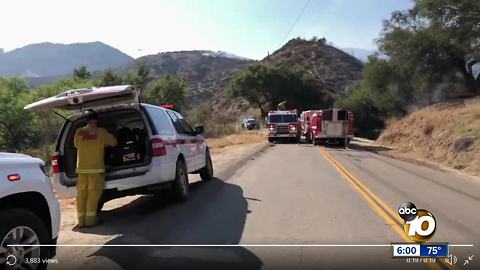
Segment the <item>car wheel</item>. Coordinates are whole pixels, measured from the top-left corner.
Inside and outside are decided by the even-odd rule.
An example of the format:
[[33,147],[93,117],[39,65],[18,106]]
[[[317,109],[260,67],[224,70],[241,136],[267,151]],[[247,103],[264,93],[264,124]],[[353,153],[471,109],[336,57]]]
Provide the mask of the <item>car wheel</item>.
[[189,185],[188,174],[187,169],[184,162],[182,160],[178,160],[176,166],[176,174],[175,179],[173,183],[173,192],[176,199],[180,201],[186,201],[189,195]]
[[[10,268],[13,269],[46,269],[47,265],[40,261],[49,257],[49,251],[48,247],[44,247],[34,246],[36,247],[26,246],[10,247],[7,245],[29,245],[50,244],[48,233],[46,226],[38,216],[32,212],[28,210],[20,208],[15,208],[4,211],[0,213],[0,266],[8,261],[14,263],[15,260],[18,263]],[[7,264],[5,269],[9,269]]]
[[210,153],[208,149],[207,148],[206,155],[206,164],[199,172],[200,176],[203,181],[209,181],[213,179],[213,166]]

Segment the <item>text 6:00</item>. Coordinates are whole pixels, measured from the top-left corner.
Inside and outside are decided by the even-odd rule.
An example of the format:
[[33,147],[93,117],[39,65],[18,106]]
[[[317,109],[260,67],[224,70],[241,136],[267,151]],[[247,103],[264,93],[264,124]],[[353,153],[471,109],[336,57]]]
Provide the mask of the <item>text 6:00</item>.
[[400,254],[416,254],[416,247],[398,247],[397,249],[397,253]]

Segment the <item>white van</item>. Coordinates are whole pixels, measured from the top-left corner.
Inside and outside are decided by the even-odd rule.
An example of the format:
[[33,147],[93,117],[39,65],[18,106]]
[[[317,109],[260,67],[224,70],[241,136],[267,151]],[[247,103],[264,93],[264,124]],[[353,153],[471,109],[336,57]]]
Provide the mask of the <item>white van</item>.
[[138,102],[139,91],[134,87],[126,84],[118,86],[70,90],[49,98],[27,105],[25,109],[39,110],[44,109],[58,109],[74,111],[72,115],[66,120],[59,134],[56,145],[55,153],[52,157],[52,167],[54,174],[54,183],[58,193],[68,193],[67,189],[73,189],[77,181],[76,166],[77,153],[73,143],[75,133],[77,129],[86,125],[85,118],[89,111],[95,111],[98,116],[98,125],[113,134],[118,140],[117,146],[105,150],[106,182],[104,193],[99,205],[100,210],[106,201],[127,195],[152,193],[165,186],[170,186],[176,197],[181,200],[186,200],[189,194],[188,173],[199,173],[202,179],[207,181],[213,179],[213,167],[207,143],[203,136],[203,126],[197,126],[194,130],[190,125],[179,113],[168,109]]

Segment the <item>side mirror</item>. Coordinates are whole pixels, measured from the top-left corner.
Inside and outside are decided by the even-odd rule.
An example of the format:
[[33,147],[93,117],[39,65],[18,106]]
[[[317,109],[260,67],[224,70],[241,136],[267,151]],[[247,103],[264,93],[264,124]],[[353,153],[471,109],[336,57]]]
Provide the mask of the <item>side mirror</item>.
[[198,125],[200,126],[197,126],[194,128],[195,134],[203,134],[204,132],[204,127],[202,125]]

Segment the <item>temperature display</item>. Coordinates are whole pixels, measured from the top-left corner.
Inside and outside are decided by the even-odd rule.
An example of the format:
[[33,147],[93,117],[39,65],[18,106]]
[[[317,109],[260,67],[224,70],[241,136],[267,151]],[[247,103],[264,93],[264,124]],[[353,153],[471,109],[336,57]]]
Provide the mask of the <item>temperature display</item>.
[[435,244],[431,243],[429,244],[421,244],[420,247],[420,256],[425,257],[447,257],[448,255],[448,244]]
[[447,243],[430,243],[416,244],[401,243],[397,244],[392,244],[393,252],[393,257],[447,257],[449,254],[449,247]]

